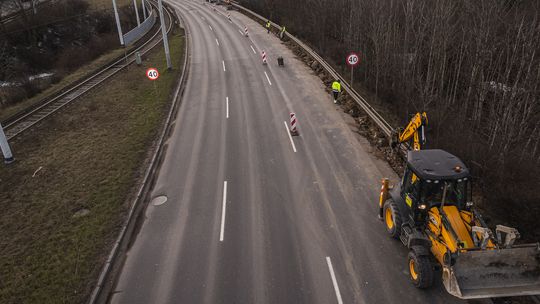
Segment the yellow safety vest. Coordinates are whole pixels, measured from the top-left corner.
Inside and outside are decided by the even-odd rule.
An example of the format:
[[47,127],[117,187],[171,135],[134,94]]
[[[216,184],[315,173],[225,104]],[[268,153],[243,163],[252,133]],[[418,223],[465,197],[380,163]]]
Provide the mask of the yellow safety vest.
[[266,25],[267,28],[270,28],[271,26],[271,24],[269,20]]
[[341,92],[341,85],[340,83],[335,81],[336,82],[333,82],[332,86],[332,90],[339,92]]
[[286,30],[285,26],[283,26],[281,30],[281,31],[283,34]]

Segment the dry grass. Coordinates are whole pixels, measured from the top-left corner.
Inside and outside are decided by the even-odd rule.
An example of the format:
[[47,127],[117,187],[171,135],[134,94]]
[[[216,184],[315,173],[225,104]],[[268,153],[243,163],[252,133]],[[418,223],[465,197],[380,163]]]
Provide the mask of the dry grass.
[[[162,50],[155,51],[141,67],[132,67],[71,106],[12,143],[12,147],[17,161],[11,166],[0,166],[0,202],[2,209],[0,221],[0,303],[80,303],[86,300],[101,268],[103,259],[108,253],[127,209],[126,202],[135,185],[150,146],[156,135],[169,105],[169,96],[178,75],[178,66],[183,48],[183,41],[178,34],[171,38],[171,51],[176,69],[170,73],[165,72],[165,63]],[[149,66],[155,66],[164,72],[156,83],[159,95],[156,99],[153,84],[146,79],[144,71]],[[74,216],[79,210],[89,210],[89,214],[80,217]]]
[[50,95],[57,93],[70,84],[97,71],[104,65],[116,57],[120,56],[124,53],[124,49],[115,49],[101,56],[89,63],[79,68],[65,77],[59,82],[51,86],[42,92],[33,97],[11,106],[3,108],[0,114],[0,121],[4,120],[9,117],[29,107],[38,103],[45,98]]

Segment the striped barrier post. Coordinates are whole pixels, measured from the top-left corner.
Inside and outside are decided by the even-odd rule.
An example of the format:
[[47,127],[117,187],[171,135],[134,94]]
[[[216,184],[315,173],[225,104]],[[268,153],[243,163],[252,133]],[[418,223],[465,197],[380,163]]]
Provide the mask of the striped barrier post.
[[263,50],[262,52],[262,61],[263,65],[266,65],[267,63],[267,57],[265,52]]
[[231,22],[231,17],[229,12],[227,16],[229,21]]
[[248,30],[247,25],[244,30],[244,33],[246,37],[250,36],[248,34]]
[[290,115],[290,131],[291,135],[295,136],[299,135],[297,128],[297,120],[295,114],[296,113],[291,112]]

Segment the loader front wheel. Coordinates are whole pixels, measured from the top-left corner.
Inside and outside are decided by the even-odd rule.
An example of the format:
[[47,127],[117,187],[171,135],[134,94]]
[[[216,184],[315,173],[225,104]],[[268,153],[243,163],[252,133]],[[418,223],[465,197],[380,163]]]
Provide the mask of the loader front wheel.
[[408,257],[408,262],[410,277],[414,285],[418,288],[427,288],[431,286],[433,281],[433,268],[429,259],[429,256],[417,255],[414,251],[410,251]]
[[384,222],[386,229],[390,236],[396,239],[399,239],[401,233],[401,229],[402,221],[400,212],[396,204],[392,199],[388,199],[385,203],[383,207]]

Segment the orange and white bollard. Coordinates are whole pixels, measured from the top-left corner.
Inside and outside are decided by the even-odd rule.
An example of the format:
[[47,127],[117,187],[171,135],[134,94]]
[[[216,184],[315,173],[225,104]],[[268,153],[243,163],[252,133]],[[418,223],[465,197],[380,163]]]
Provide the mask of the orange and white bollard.
[[227,16],[229,21],[232,22],[231,17],[229,12]]
[[249,36],[248,33],[248,29],[246,26],[244,30],[244,34],[247,38]]
[[299,133],[297,129],[297,120],[295,114],[296,113],[291,112],[290,115],[290,133],[292,136],[296,136],[300,134]]
[[267,63],[267,57],[265,52],[263,50],[262,52],[262,61],[263,65],[266,65]]

